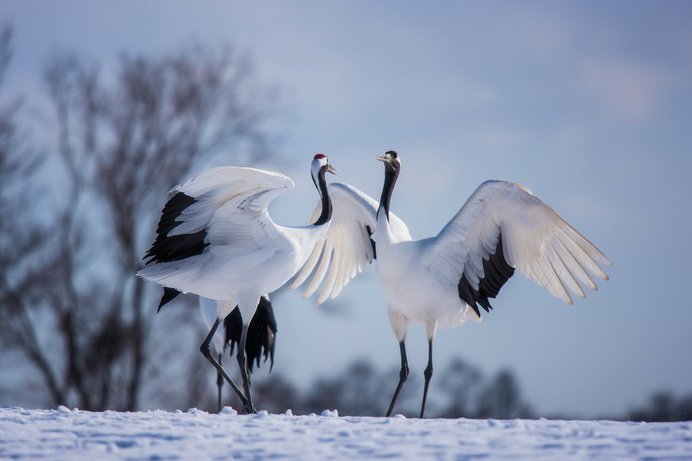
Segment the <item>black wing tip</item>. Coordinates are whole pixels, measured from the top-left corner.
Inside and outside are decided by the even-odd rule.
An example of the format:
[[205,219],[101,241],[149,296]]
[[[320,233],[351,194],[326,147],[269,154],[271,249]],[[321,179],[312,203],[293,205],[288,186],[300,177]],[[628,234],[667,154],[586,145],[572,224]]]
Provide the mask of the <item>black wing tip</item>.
[[191,233],[171,236],[167,235],[182,222],[177,220],[185,209],[197,202],[196,198],[189,196],[182,192],[178,192],[169,199],[163,208],[157,228],[154,242],[143,258],[147,264],[162,262],[169,262],[179,260],[202,253],[209,244],[205,242],[206,236],[206,228],[194,233]]
[[474,301],[473,303],[469,303],[469,304],[473,309],[476,314],[479,318],[482,318],[481,314],[478,308],[478,307]]
[[373,259],[377,259],[376,247],[376,243],[372,238],[373,231],[372,230],[369,225],[365,225],[365,228],[370,238],[370,240],[373,252]]
[[479,303],[487,313],[493,309],[489,300],[495,298],[504,284],[511,278],[514,273],[515,269],[508,264],[504,256],[504,252],[502,240],[502,232],[498,233],[498,242],[494,254],[488,255],[488,259],[483,258],[482,265],[483,263],[484,276],[479,280],[478,289],[473,288],[464,274],[461,278],[458,286],[458,290],[460,298],[474,309],[479,318],[482,317],[478,308]]
[[181,234],[172,236],[157,238],[151,248],[144,257],[149,259],[146,264],[177,261],[201,254],[209,244],[206,240],[207,230],[203,229],[195,233]]

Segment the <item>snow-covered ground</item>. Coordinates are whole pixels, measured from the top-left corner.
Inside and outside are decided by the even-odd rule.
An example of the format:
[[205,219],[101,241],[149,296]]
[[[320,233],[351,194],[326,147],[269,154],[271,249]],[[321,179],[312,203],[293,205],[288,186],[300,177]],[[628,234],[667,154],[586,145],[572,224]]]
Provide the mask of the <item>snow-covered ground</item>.
[[61,407],[57,410],[29,410],[18,408],[0,408],[0,459],[99,459],[286,459],[309,460],[342,459],[437,459],[444,460],[489,459],[602,459],[607,460],[664,459],[692,460],[692,422],[672,423],[633,423],[601,421],[425,419],[352,417],[340,417],[333,411],[326,411],[318,416],[271,415],[264,412],[252,416],[239,415],[227,406],[219,415],[193,409],[186,412],[153,411],[126,413],[107,411],[102,413],[73,410]]

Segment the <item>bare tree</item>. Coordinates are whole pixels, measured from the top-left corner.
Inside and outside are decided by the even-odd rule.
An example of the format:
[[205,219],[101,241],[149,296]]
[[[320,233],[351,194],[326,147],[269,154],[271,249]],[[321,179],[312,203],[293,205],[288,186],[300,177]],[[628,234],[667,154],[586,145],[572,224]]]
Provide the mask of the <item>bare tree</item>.
[[[530,408],[523,400],[518,384],[512,373],[507,370],[502,370],[492,379],[486,379],[480,370],[459,358],[454,358],[442,372],[439,382],[440,388],[430,396],[431,415],[448,418],[466,417],[471,418],[515,418],[532,416]],[[359,416],[382,416],[391,397],[391,384],[399,370],[395,369],[378,373],[368,361],[357,360],[345,368],[343,372],[331,378],[318,378],[299,400],[292,397],[296,403],[292,410],[304,413],[318,412],[324,409],[338,409],[340,414]],[[396,411],[406,414],[418,415],[423,386],[420,377],[412,375],[403,390],[403,400]]]
[[[165,200],[165,192],[182,179],[203,159],[224,149],[227,162],[257,160],[271,155],[263,125],[270,102],[263,91],[252,86],[252,70],[248,59],[235,54],[229,47],[211,49],[196,45],[175,54],[158,57],[122,56],[113,75],[102,76],[98,66],[69,53],[55,57],[46,64],[44,76],[54,114],[56,141],[41,160],[52,161],[50,175],[57,178],[50,202],[50,232],[40,252],[40,270],[33,278],[32,296],[21,294],[22,303],[10,310],[4,301],[1,307],[13,318],[2,334],[26,339],[6,343],[24,355],[42,377],[53,404],[64,404],[85,409],[136,409],[141,406],[140,397],[146,381],[153,387],[170,385],[160,382],[169,370],[162,364],[170,350],[162,351],[151,342],[152,321],[158,293],[134,276],[153,233],[154,219]],[[181,359],[174,367],[181,374],[188,363]],[[178,328],[171,321],[166,328]],[[242,158],[240,152],[251,152]],[[182,311],[175,316],[189,315]]]
[[[0,346],[3,351],[20,350],[42,375],[46,386],[53,395],[60,394],[59,385],[47,359],[41,351],[31,312],[35,282],[40,278],[40,271],[28,263],[29,259],[38,252],[47,238],[47,232],[39,225],[26,219],[22,211],[30,207],[37,194],[37,190],[27,190],[24,183],[36,173],[37,157],[26,141],[18,122],[18,116],[22,108],[22,101],[18,98],[7,100],[3,97],[0,101],[0,308],[4,314],[0,327]],[[11,49],[12,28],[5,26],[0,31],[0,87],[2,87],[12,54]]]
[[627,419],[633,421],[663,422],[678,421],[692,421],[692,394],[677,398],[669,392],[664,391],[660,391],[651,395],[646,406],[636,408],[632,409],[628,412]]
[[513,374],[508,369],[503,369],[498,372],[494,378],[485,388],[481,395],[475,417],[480,418],[496,418],[500,419],[531,418],[533,415],[529,405],[524,402],[521,396],[519,386]]
[[444,409],[441,416],[450,418],[469,417],[475,417],[478,394],[483,385],[483,376],[479,369],[469,364],[465,361],[459,358],[454,358],[442,373],[439,381],[443,396],[445,396],[447,401],[442,406]]
[[253,392],[257,397],[257,401],[261,402],[262,408],[274,413],[284,412],[289,409],[296,411],[302,407],[301,395],[298,389],[283,375],[272,372],[271,376],[268,374],[264,374],[257,379],[253,374]]
[[364,360],[357,360],[350,364],[341,374],[331,378],[322,378],[315,380],[307,394],[301,410],[307,412],[318,412],[324,409],[338,409],[342,415],[374,416],[383,414],[382,406],[387,397],[383,387],[378,385],[378,377],[372,365]]

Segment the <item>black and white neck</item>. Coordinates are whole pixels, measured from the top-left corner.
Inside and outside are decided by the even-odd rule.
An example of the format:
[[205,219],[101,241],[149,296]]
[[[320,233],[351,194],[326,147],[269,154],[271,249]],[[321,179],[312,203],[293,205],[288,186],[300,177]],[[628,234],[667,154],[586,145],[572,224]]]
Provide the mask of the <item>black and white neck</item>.
[[322,210],[320,216],[314,224],[316,226],[324,224],[330,220],[332,215],[332,204],[329,195],[325,177],[326,171],[336,175],[336,169],[328,162],[327,157],[323,154],[316,154],[312,163],[311,173],[313,181],[320,194],[322,203]]
[[397,151],[387,151],[384,155],[376,157],[385,164],[385,177],[378,210],[377,214],[378,218],[380,213],[383,210],[388,222],[389,220],[389,209],[391,196],[397,179],[398,177],[401,165]]

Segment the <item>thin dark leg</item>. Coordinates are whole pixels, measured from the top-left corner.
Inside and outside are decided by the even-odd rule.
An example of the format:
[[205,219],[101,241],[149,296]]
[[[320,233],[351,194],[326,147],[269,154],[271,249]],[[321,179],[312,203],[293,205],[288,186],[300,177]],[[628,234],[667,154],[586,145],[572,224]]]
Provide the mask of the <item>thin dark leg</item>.
[[231,378],[212,355],[210,351],[210,344],[216,330],[220,324],[220,320],[217,318],[208,335],[200,347],[200,350],[205,357],[209,360],[216,369],[231,386],[237,394],[245,406],[248,400]]
[[404,340],[399,343],[400,347],[401,359],[401,365],[399,381],[391,402],[386,414],[387,417],[391,416],[392,411],[397,400],[404,383],[408,377],[409,371],[406,354]]
[[256,410],[253,405],[250,390],[250,376],[249,376],[245,352],[247,335],[249,324],[243,324],[243,327],[240,341],[238,347],[237,359],[243,381],[244,388],[247,399],[244,403],[243,410],[245,414],[256,413]]
[[[222,408],[222,391],[223,381],[223,377],[217,370],[217,382],[218,396],[217,401],[218,411],[220,412]],[[218,359],[219,365],[222,365],[222,358],[223,354],[219,352]]]
[[424,386],[424,392],[421,410],[420,414],[420,418],[423,418],[425,409],[428,390],[429,384],[433,373],[432,356],[432,338],[429,341],[429,356],[428,363],[424,372],[425,381]]

